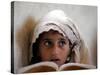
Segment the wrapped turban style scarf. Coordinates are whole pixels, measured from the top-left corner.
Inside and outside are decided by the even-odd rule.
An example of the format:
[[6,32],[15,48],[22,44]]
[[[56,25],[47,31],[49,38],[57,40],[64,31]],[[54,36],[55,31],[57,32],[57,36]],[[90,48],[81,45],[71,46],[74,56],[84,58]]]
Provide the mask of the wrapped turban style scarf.
[[83,40],[79,33],[79,32],[76,26],[72,21],[70,18],[68,18],[62,10],[54,10],[52,11],[47,14],[42,18],[41,18],[37,24],[36,24],[33,34],[32,44],[36,42],[36,40],[39,36],[40,34],[47,31],[47,32],[52,29],[53,30],[55,30],[62,34],[63,36],[68,38],[71,44],[72,45],[70,58],[71,58],[70,62],[81,63],[85,64],[89,64],[89,62],[88,49],[87,49]]

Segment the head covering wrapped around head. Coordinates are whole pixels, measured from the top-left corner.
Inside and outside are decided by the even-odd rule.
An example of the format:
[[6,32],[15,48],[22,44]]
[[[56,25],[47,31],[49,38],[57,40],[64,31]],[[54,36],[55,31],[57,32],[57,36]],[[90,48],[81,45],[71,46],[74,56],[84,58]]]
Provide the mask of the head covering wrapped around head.
[[63,36],[68,38],[70,41],[72,46],[73,46],[71,58],[72,58],[71,61],[74,61],[76,63],[82,63],[87,64],[88,62],[88,52],[86,47],[85,47],[83,39],[81,38],[78,30],[75,25],[70,18],[68,18],[62,10],[54,10],[50,12],[42,18],[40,20],[36,26],[34,30],[33,36],[32,43],[35,43],[37,38],[40,36],[38,35],[44,32],[46,32],[52,29],[53,30],[55,30],[62,34],[63,34]]

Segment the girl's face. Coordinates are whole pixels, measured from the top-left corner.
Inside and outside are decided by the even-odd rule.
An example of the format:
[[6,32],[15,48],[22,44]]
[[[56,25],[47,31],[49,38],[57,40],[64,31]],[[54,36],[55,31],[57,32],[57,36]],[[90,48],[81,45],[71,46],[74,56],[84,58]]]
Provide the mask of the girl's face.
[[50,30],[49,32],[43,33],[41,39],[40,37],[39,51],[40,56],[42,61],[52,61],[56,63],[60,66],[60,65],[64,64],[69,54],[69,49],[70,51],[69,46],[69,42],[67,38],[66,38],[62,35],[56,31]]

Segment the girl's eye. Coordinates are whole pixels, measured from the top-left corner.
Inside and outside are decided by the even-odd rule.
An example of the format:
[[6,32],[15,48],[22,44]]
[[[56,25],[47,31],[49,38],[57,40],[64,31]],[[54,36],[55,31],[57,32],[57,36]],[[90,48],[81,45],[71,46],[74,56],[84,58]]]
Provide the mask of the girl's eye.
[[59,41],[59,46],[62,47],[67,44],[66,43],[63,39],[62,41]]
[[51,47],[52,46],[52,42],[50,41],[45,41],[44,44],[46,47]]

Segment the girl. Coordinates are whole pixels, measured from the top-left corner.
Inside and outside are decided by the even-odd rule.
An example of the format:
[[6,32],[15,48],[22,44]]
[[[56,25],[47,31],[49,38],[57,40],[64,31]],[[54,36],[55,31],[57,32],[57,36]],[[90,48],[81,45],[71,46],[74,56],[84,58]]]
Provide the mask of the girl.
[[57,63],[59,66],[65,63],[71,63],[69,62],[78,63],[89,64],[88,50],[85,45],[83,40],[80,35],[79,32],[76,27],[74,23],[67,17],[63,11],[59,10],[54,10],[50,12],[42,18],[40,20],[37,25],[36,25],[33,33],[32,44],[32,50],[33,56],[31,60],[31,64],[32,64],[43,61],[51,61]]

